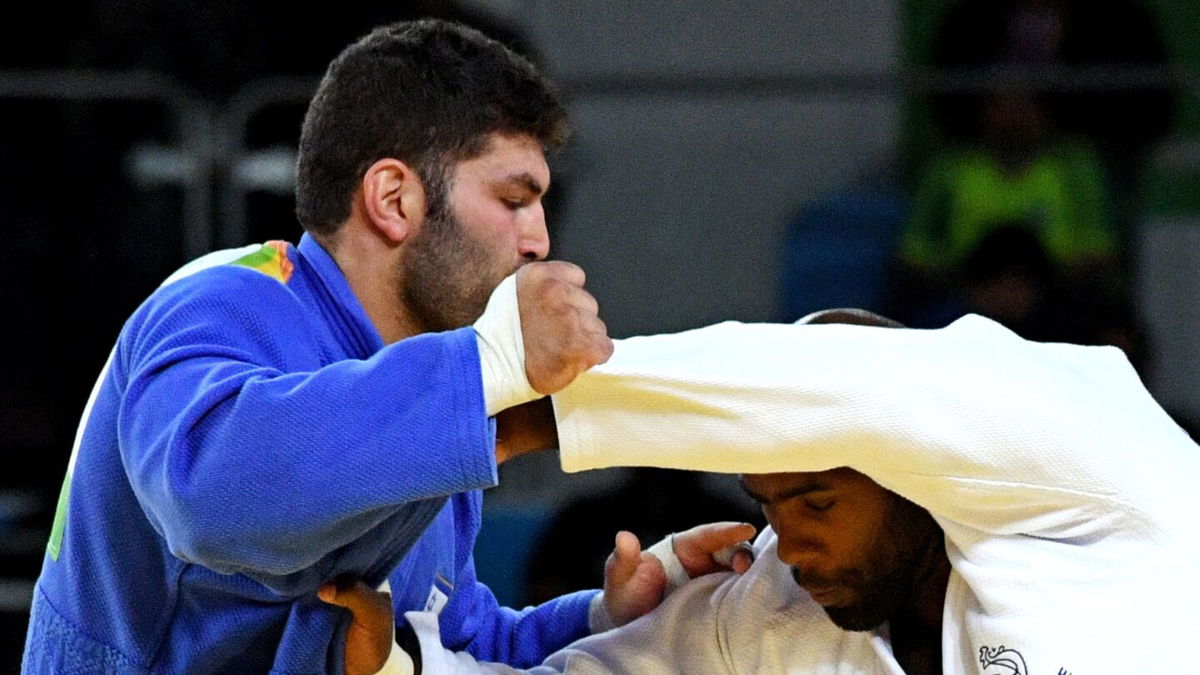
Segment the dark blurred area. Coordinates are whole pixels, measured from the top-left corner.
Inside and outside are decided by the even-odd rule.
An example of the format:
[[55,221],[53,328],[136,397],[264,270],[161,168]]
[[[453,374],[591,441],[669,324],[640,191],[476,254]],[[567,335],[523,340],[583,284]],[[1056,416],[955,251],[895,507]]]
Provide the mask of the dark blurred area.
[[525,566],[524,584],[528,602],[540,603],[567,592],[601,586],[604,576],[604,565],[613,548],[616,533],[620,530],[632,531],[647,548],[665,537],[703,523],[726,521],[749,521],[761,529],[766,521],[748,499],[738,499],[738,494],[718,495],[706,486],[698,473],[664,469],[640,468],[632,470],[623,482],[603,494],[572,500],[557,511],[536,538]]
[[[28,606],[80,412],[122,323],[148,293],[185,260],[213,249],[271,239],[297,240],[301,232],[292,215],[291,160],[306,102],[328,61],[348,43],[383,22],[426,16],[463,20],[540,62],[534,43],[518,25],[452,2],[365,2],[332,9],[277,3],[100,0],[23,6],[23,19],[0,22],[0,214],[8,243],[0,251],[0,294],[15,319],[3,340],[13,358],[0,382],[0,439],[13,470],[0,477],[0,668],[19,662]],[[914,326],[939,326],[968,310],[991,316],[1028,338],[1120,345],[1143,374],[1158,366],[1131,283],[1131,249],[1147,199],[1146,169],[1160,140],[1179,131],[1180,108],[1196,96],[1174,74],[1184,51],[1196,61],[1197,49],[1164,29],[1161,7],[1190,4],[1125,0],[969,0],[926,3],[910,0],[899,28],[907,43],[906,70],[937,74],[905,85],[907,159],[799,206],[778,253],[782,261],[780,318],[790,321],[818,307],[856,305],[888,313]],[[632,472],[603,492],[561,500],[563,508],[520,517],[500,511],[487,514],[481,544],[498,556],[479,555],[481,580],[489,581],[489,565],[522,550],[522,567],[496,586],[500,599],[517,605],[598,583],[616,529],[632,529],[648,547],[660,536],[710,520],[760,519],[739,495],[722,493],[692,475],[644,469]],[[562,200],[565,184],[557,174],[551,197]]]
[[[896,293],[897,312],[916,325],[941,324],[968,310],[996,317],[1031,338],[1088,343],[1100,341],[1094,325],[1107,313],[1129,303],[1129,249],[1138,181],[1149,153],[1168,130],[1175,110],[1175,90],[1126,82],[1115,91],[1091,86],[1078,91],[1045,77],[1068,68],[1084,77],[1101,69],[1117,75],[1165,69],[1168,62],[1163,36],[1151,11],[1133,0],[1078,2],[1074,0],[976,0],[952,4],[936,30],[929,64],[946,72],[990,69],[998,75],[979,91],[935,93],[927,100],[946,147],[931,156],[917,179],[913,203],[901,244]],[[1002,309],[1004,291],[1026,292],[1022,286],[978,279],[981,266],[1006,266],[1006,256],[1035,254],[989,239],[991,232],[1015,228],[1031,234],[1027,247],[1040,248],[1048,267],[1037,277],[1023,276],[1038,300],[1015,299]],[[1003,69],[1027,73],[1027,80],[1003,79]]]

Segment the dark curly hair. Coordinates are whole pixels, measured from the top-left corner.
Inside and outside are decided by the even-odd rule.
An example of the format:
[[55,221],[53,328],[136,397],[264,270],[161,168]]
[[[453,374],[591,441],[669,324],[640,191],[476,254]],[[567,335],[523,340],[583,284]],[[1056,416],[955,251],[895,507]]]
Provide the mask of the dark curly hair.
[[352,196],[366,170],[377,160],[391,156],[413,167],[424,183],[432,211],[442,204],[453,163],[483,154],[491,132],[523,134],[537,138],[548,150],[561,147],[569,131],[565,106],[556,88],[526,59],[472,28],[444,21],[426,19],[381,26],[343,51],[330,65],[307,110],[302,129],[297,163],[296,212],[302,227],[315,234],[333,234],[349,216]]

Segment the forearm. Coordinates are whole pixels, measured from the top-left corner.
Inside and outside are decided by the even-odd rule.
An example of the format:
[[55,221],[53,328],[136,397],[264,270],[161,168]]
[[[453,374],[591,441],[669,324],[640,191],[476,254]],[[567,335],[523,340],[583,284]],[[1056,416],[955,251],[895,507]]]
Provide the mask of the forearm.
[[454,364],[470,360],[470,335],[456,341],[442,339],[406,346],[406,353],[383,352],[366,361],[344,361],[309,372],[290,373],[212,357],[185,359],[145,376],[133,376],[123,409],[121,449],[133,485],[149,516],[175,550],[188,551],[200,562],[235,571],[241,566],[278,573],[299,569],[370,529],[401,504],[495,484],[492,434],[478,397],[478,387]]
[[539,663],[549,654],[571,642],[591,633],[589,622],[589,606],[597,591],[583,591],[564,595],[539,605],[519,610],[498,606],[490,591],[478,586],[471,609],[464,611],[462,598],[453,599],[441,616],[442,639],[448,647],[468,652],[479,660],[501,662],[516,666],[527,667]]
[[1090,452],[1163,425],[1162,414],[1116,350],[1027,343],[992,323],[976,317],[935,332],[860,327],[725,324],[682,334],[621,341],[611,362],[586,374],[554,398],[563,467],[568,470],[637,465],[743,473],[814,471],[849,465],[904,495],[904,481],[927,483],[934,478],[992,481],[1020,480],[1050,487],[1062,485],[1060,464],[1079,458],[1078,467],[1087,467]]

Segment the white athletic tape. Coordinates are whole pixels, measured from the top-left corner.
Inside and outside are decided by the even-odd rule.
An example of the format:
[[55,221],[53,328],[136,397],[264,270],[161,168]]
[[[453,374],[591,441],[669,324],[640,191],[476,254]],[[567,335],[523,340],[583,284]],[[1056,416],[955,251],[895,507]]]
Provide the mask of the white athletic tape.
[[[667,580],[667,587],[664,594],[669,594],[688,582],[690,578],[680,561],[674,550],[674,534],[671,534],[645,551],[655,556],[662,563]],[[732,568],[734,557],[738,551],[746,551],[752,562],[754,558],[753,548],[747,541],[713,552],[712,557],[714,561],[727,568]]]
[[664,595],[672,592],[688,582],[690,578],[675,553],[673,544],[674,534],[670,534],[645,551],[657,558],[662,564],[666,575],[667,585]]
[[503,280],[493,292],[483,313],[473,326],[476,334],[480,358],[483,391],[487,415],[491,417],[507,408],[541,398],[540,394],[529,385],[525,370],[525,357],[516,287],[516,275],[512,274]]
[[593,597],[589,604],[588,617],[588,623],[590,632],[594,634],[608,630],[617,627],[608,611],[604,601],[604,592],[602,591]]

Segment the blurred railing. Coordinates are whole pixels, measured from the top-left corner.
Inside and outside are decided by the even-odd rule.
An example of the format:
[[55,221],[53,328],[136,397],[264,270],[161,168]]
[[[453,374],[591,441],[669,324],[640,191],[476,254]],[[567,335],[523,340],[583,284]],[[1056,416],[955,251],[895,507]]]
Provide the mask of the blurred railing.
[[142,71],[122,72],[83,70],[0,70],[0,99],[33,101],[94,102],[108,101],[156,103],[165,107],[171,115],[178,140],[177,145],[148,152],[132,150],[129,164],[132,177],[138,185],[145,182],[172,184],[180,188],[184,195],[183,231],[184,253],[192,258],[212,248],[212,206],[210,196],[212,188],[212,167],[217,158],[211,152],[214,139],[214,107],[171,78],[158,73]]
[[[147,102],[161,104],[173,119],[176,144],[145,142],[130,149],[125,165],[135,186],[175,186],[185,195],[182,219],[184,259],[193,258],[214,248],[244,244],[248,233],[246,197],[255,190],[288,195],[293,187],[294,144],[253,150],[246,145],[247,131],[254,117],[269,106],[304,104],[316,89],[315,78],[274,78],[255,81],[241,89],[222,107],[209,102],[165,75],[149,72],[114,72],[79,70],[0,71],[0,100],[112,101]],[[824,95],[945,93],[1027,88],[1061,92],[1169,89],[1200,98],[1200,76],[1186,67],[1117,67],[973,68],[886,73],[839,73],[792,75],[692,75],[568,78],[559,82],[572,99],[656,96],[707,97],[776,97],[792,95]],[[1185,144],[1168,153],[1174,164],[1200,161],[1200,151]]]

